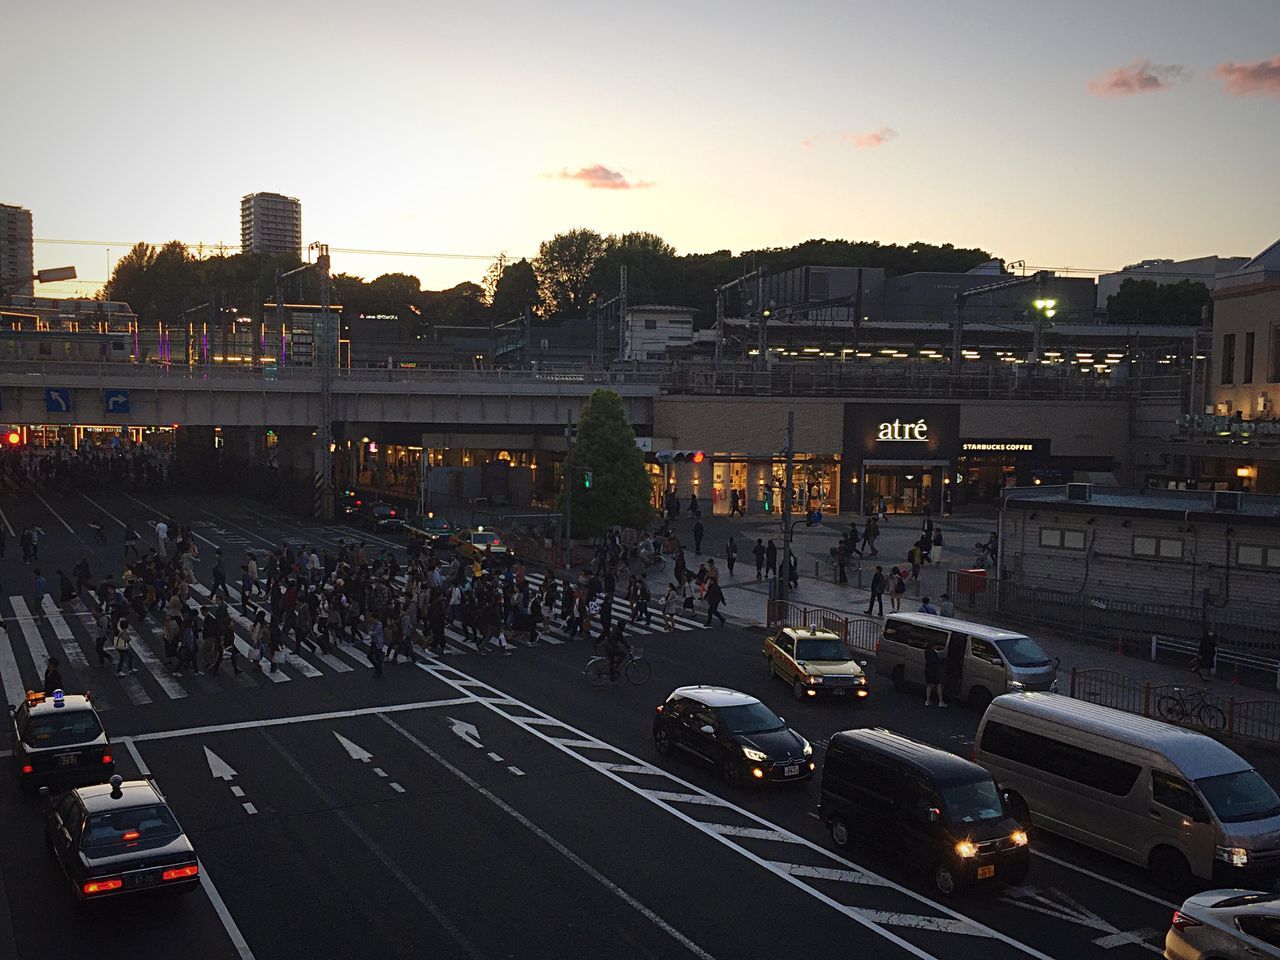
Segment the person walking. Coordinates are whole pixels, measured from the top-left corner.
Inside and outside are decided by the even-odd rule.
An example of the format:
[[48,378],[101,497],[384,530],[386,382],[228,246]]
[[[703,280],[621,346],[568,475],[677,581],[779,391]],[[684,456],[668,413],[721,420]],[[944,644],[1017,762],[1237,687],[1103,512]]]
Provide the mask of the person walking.
[[864,552],[869,550],[872,557],[879,555],[875,545],[879,535],[879,522],[875,515],[867,517],[864,528],[863,536]]
[[890,582],[891,608],[893,612],[900,612],[901,604],[906,588],[906,580],[901,570],[896,566],[891,569],[889,578]]
[[916,542],[911,548],[908,555],[911,567],[911,581],[918,581],[922,564],[923,554],[922,548],[920,542]]
[[771,579],[777,577],[777,557],[778,551],[774,542],[771,538],[767,544],[765,551],[765,569],[766,577]]
[[385,637],[382,623],[376,615],[370,613],[369,646],[369,657],[372,667],[374,676],[379,678],[383,676],[383,666],[385,650]]
[[731,534],[727,541],[725,549],[725,555],[726,565],[729,575],[733,576],[738,549],[735,540]]
[[726,626],[726,620],[723,614],[719,612],[719,607],[724,603],[725,597],[717,581],[712,579],[707,587],[705,598],[708,605],[707,628],[712,625],[713,618],[719,618],[721,626]]
[[668,586],[660,602],[660,613],[667,631],[669,632],[674,630],[675,626],[673,610],[678,594],[675,583],[669,582]]
[[886,498],[882,495],[878,497],[877,508],[877,512],[880,522],[887,522],[887,505]]
[[43,690],[46,696],[52,696],[54,691],[63,689],[64,685],[62,676],[59,669],[60,661],[57,656],[49,656],[43,678]]
[[730,491],[730,507],[729,518],[735,515],[744,516],[742,509],[738,490],[735,488]]
[[641,622],[647,626],[651,625],[651,611],[650,607],[651,597],[650,590],[645,579],[642,575],[639,579],[638,590],[637,603],[639,611],[639,615],[636,620],[637,624]]
[[798,560],[797,555],[793,552],[788,553],[788,579],[790,587],[794,589],[798,587],[799,576],[798,571]]
[[122,616],[117,622],[113,645],[117,655],[117,675],[136,672],[136,667],[134,663],[134,654],[130,645],[128,621]]
[[943,700],[943,684],[945,676],[945,655],[941,644],[932,643],[925,649],[925,679],[926,683],[925,706],[931,705],[931,701],[935,699],[938,706],[943,707],[947,706]]
[[690,516],[699,521],[701,517],[701,511],[696,491],[690,494],[688,510]]
[[98,660],[98,667],[105,667],[110,661],[111,657],[107,650],[108,645],[111,640],[112,630],[112,622],[110,614],[103,604],[96,604],[94,611],[97,629],[95,643],[95,650]]
[[225,599],[229,599],[229,593],[227,585],[225,564],[221,548],[215,548],[215,554],[212,571],[212,584],[211,595],[216,595],[220,589]]
[[929,561],[937,566],[942,563],[944,543],[942,529],[938,527],[934,529]]
[[1199,641],[1197,654],[1193,662],[1193,671],[1201,681],[1207,680],[1203,672],[1207,669],[1212,674],[1215,670],[1217,646],[1217,639],[1216,632],[1210,627],[1204,631]]
[[884,617],[883,595],[886,589],[887,581],[881,566],[876,566],[870,585],[870,595],[868,609],[864,612],[868,615],[872,615],[873,609],[878,605],[878,612],[880,616]]
[[700,517],[695,520],[692,530],[694,544],[695,554],[701,555],[701,548],[705,530]]
[[766,550],[762,540],[758,538],[753,549],[753,554],[755,562],[755,568],[756,580],[759,581],[763,579],[763,573],[766,556]]
[[33,596],[34,602],[32,612],[34,617],[38,619],[41,615],[43,608],[43,600],[48,591],[47,582],[46,578],[42,575],[40,568],[34,568]]

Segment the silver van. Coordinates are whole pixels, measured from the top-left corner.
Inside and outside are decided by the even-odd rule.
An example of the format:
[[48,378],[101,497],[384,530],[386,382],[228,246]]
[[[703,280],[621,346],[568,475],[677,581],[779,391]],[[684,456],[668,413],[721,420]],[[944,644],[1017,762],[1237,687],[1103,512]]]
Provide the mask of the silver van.
[[897,688],[901,690],[925,684],[925,650],[934,645],[945,648],[946,666],[944,691],[949,699],[964,699],[981,708],[998,695],[1008,692],[1057,690],[1057,661],[1051,659],[1035,641],[1021,634],[976,623],[922,613],[893,613],[886,618],[877,653],[877,673],[891,678]]
[[1215,739],[1173,725],[1056,694],[1026,693],[1000,696],[988,706],[978,730],[973,758],[992,774],[1015,818],[1148,868],[1156,882],[1168,890],[1183,890],[1194,876],[1223,887],[1267,888],[1280,874],[1280,797],[1246,761]]

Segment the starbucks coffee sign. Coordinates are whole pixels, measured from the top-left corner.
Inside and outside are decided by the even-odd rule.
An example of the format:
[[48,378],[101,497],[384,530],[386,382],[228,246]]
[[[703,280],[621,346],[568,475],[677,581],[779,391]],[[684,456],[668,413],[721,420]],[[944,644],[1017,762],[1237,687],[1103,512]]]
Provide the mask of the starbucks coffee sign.
[[878,442],[908,442],[929,443],[929,427],[927,421],[922,418],[913,422],[905,422],[898,420],[879,422],[876,438]]

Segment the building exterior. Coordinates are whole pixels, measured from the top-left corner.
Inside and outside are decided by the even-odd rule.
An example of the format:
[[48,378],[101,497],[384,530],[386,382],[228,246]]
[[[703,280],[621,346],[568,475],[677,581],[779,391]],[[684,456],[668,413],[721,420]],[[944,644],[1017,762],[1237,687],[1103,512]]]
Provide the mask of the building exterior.
[[[776,313],[786,314],[798,310],[810,322],[848,322],[878,319],[882,316],[885,285],[885,269],[864,267],[806,266],[764,275],[763,294],[767,307]],[[749,282],[745,293],[749,298],[755,295]]]
[[[1189,620],[1197,631],[1201,622],[1235,623],[1242,632],[1270,619],[1272,631],[1280,630],[1277,585],[1280,581],[1280,498],[1228,492],[1124,489],[1105,489],[1089,484],[1014,489],[1004,497],[999,528],[1001,576],[1023,587],[1041,587],[1053,592],[1036,595],[1038,606],[1061,604],[1064,623],[1070,623],[1068,609],[1079,605],[1097,609],[1113,604],[1118,617],[1128,605],[1147,603],[1194,611]],[[1147,623],[1146,632],[1159,632],[1159,625]]]
[[30,297],[34,292],[33,278],[34,271],[32,215],[29,210],[15,205],[0,204],[0,293],[7,292],[15,295]]
[[1248,257],[1221,257],[1214,255],[1179,261],[1168,259],[1149,259],[1130,265],[1119,271],[1099,275],[1097,282],[1097,310],[1107,311],[1109,298],[1117,292],[1127,279],[1150,281],[1163,285],[1189,280],[1204,283],[1211,291],[1215,287],[1217,278],[1238,270],[1248,261]]
[[278,194],[261,192],[243,196],[241,203],[241,247],[244,252],[291,255],[300,259],[302,250],[301,209],[300,200]]
[[[890,278],[885,282],[885,319],[902,322],[950,323],[955,314],[955,297],[958,293],[1001,281],[1013,279],[1012,275],[1001,273],[998,260],[964,273],[921,272]],[[1031,303],[1038,298],[1051,298],[1057,301],[1056,325],[1093,321],[1096,299],[1095,281],[1091,278],[1054,276],[1041,287],[1028,286],[972,296],[965,305],[966,324],[986,322],[1031,326]]]
[[627,308],[623,319],[622,352],[623,360],[664,360],[670,352],[690,349],[700,339],[694,329],[694,309],[678,306],[640,305]]

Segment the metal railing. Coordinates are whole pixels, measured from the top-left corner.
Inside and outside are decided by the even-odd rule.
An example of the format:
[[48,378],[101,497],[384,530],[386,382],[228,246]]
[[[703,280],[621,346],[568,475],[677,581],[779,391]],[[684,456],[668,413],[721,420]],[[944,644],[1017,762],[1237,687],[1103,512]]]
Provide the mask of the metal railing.
[[1101,668],[1072,668],[1068,695],[1074,698],[1151,718],[1160,719],[1210,734],[1220,734],[1280,743],[1280,700],[1224,697],[1206,689],[1174,684],[1161,684],[1138,680],[1118,671]]
[[851,649],[871,653],[876,651],[882,630],[882,623],[877,619],[856,614],[849,614],[820,607],[807,607],[789,601],[772,599],[767,601],[766,625],[771,628],[789,627],[798,628],[812,627],[834,633]]

